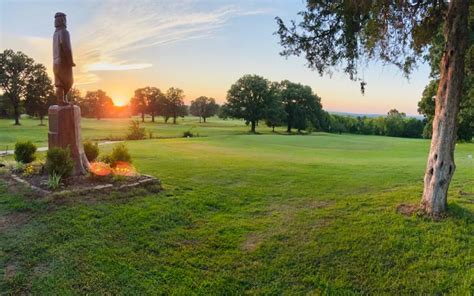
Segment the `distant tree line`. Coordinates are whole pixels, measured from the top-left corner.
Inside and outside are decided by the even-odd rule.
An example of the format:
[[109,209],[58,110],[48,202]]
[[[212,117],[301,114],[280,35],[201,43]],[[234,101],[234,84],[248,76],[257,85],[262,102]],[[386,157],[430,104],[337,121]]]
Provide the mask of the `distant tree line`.
[[[289,134],[294,128],[298,132],[305,130],[316,130],[334,133],[346,133],[414,138],[430,138],[432,116],[434,115],[434,102],[432,98],[436,90],[434,81],[431,88],[427,87],[419,104],[419,112],[425,116],[424,120],[406,116],[406,114],[395,109],[390,110],[386,116],[371,117],[363,116],[355,116],[331,114],[323,110],[320,97],[315,94],[310,87],[286,80],[281,82],[272,82],[260,76],[254,75],[245,75],[230,87],[227,96],[227,101],[220,110],[220,117],[242,119],[250,126],[250,131],[255,132],[260,122],[264,122],[275,131],[275,127],[284,126]],[[474,105],[473,84],[470,80],[467,84],[466,95],[461,105],[460,120],[460,126],[458,132],[458,139],[464,141],[470,141],[472,137],[474,120]]]
[[387,114],[387,116],[380,116],[376,117],[340,115],[332,114],[328,114],[327,132],[336,133],[346,133],[370,135],[380,135],[396,137],[421,138],[423,133],[425,122],[413,117],[407,117],[405,113],[402,113],[395,109],[391,109]]

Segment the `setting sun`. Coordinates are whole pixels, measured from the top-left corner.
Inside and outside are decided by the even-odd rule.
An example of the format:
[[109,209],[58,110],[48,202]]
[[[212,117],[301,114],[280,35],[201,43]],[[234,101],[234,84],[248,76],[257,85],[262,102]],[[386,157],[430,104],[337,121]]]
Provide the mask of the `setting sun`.
[[111,97],[113,101],[115,106],[119,106],[119,107],[127,105],[129,102],[129,98],[125,95],[121,94],[117,94],[113,93],[109,96]]

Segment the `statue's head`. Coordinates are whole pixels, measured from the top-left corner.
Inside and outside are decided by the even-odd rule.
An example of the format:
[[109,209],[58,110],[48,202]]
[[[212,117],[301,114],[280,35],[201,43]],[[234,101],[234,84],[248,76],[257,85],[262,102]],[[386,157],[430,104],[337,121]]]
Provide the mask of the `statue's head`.
[[66,27],[66,14],[65,14],[61,12],[57,12],[55,15],[55,27],[58,28],[62,27]]

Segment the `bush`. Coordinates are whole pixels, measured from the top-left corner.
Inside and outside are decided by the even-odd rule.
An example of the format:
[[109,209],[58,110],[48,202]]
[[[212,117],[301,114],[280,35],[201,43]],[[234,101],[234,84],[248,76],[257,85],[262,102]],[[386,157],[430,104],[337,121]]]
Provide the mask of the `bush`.
[[188,138],[192,137],[195,135],[190,131],[186,131],[183,133],[183,137]]
[[15,145],[14,157],[17,162],[20,162],[25,164],[33,162],[36,159],[35,154],[37,148],[31,141],[28,141],[24,142],[17,142]]
[[129,128],[129,132],[127,135],[127,139],[130,140],[141,140],[145,138],[145,128],[140,128],[140,122],[137,120],[133,120],[131,121],[130,122]]
[[110,155],[110,163],[112,167],[118,162],[120,161],[124,162],[131,163],[131,156],[128,151],[127,147],[122,143],[118,143],[113,149]]
[[104,154],[106,155],[101,155],[103,156],[99,157],[99,161],[102,162],[106,163],[107,164],[111,164],[112,161],[111,156],[110,154]]
[[45,166],[47,173],[51,175],[55,174],[64,178],[71,175],[73,171],[74,167],[74,162],[71,157],[71,153],[69,148],[55,147],[47,151],[47,158]]
[[85,154],[90,163],[91,162],[95,160],[96,160],[99,154],[99,148],[97,142],[93,143],[89,141],[85,141],[83,145]]

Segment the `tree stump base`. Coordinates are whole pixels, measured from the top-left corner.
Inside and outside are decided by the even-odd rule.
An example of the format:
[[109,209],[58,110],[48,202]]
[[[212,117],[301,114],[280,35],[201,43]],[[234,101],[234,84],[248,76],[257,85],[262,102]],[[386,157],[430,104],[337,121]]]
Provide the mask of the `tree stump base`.
[[49,129],[48,136],[48,148],[58,147],[65,148],[69,147],[73,159],[75,163],[74,171],[74,175],[83,175],[87,173],[89,168],[89,163],[85,154],[84,151],[81,138],[81,125],[80,127],[81,114],[80,107],[73,105],[60,106],[56,105],[51,105],[48,110]]

